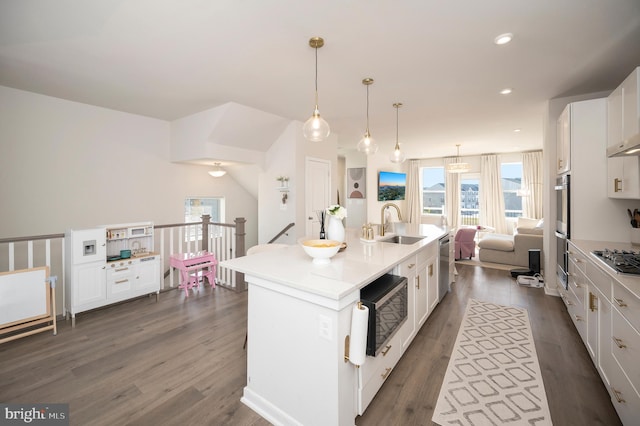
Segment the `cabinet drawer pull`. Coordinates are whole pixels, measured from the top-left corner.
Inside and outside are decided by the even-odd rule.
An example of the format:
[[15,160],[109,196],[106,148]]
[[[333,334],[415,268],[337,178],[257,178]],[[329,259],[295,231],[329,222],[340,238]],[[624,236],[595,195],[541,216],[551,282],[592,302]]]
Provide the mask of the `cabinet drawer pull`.
[[420,276],[416,276],[416,288],[419,289],[420,289]]
[[621,392],[617,390],[612,386],[611,387],[612,392],[618,403],[626,403],[626,402],[622,397],[622,392]]
[[115,281],[115,284],[121,284],[129,281],[127,280],[129,279],[122,279],[124,280]]
[[429,271],[429,276],[433,276],[433,264],[430,264],[428,269]]
[[615,178],[614,181],[614,192],[622,192],[622,180],[617,178]]
[[614,298],[615,301],[618,306],[623,307],[627,307],[627,304],[621,299]]
[[618,348],[623,349],[621,348],[626,348],[626,345],[623,343],[622,339],[616,338],[617,337],[612,337],[612,339],[617,346]]
[[127,267],[123,268],[115,269],[115,272],[119,272],[126,271],[130,268]]
[[392,345],[387,345],[381,352],[383,356],[387,356],[386,355],[392,347]]
[[574,315],[576,321],[583,321],[583,318],[582,317],[578,315]]
[[597,306],[597,298],[594,293],[589,292],[589,309],[593,312],[595,312],[597,309],[596,304]]
[[410,269],[412,269],[415,265],[415,263],[411,263],[413,264],[409,264],[408,267]]
[[385,380],[388,376],[393,368],[389,367],[385,369],[385,373],[381,374],[382,379]]
[[567,306],[571,306],[574,304],[569,300],[568,300],[564,294],[561,294],[561,296],[563,300]]

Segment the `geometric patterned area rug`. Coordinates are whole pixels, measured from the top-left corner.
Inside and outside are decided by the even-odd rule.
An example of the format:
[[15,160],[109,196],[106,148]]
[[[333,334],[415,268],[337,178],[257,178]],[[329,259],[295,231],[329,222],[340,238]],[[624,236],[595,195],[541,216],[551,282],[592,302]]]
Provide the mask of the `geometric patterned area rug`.
[[442,385],[432,420],[441,425],[552,425],[550,414],[531,330],[528,313],[525,309],[506,306],[470,299],[458,334]]

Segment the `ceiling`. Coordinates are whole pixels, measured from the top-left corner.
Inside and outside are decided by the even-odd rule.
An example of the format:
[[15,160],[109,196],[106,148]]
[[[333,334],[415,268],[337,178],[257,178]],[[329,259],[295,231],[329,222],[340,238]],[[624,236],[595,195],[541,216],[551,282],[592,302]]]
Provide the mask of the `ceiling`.
[[[312,36],[323,36],[326,45],[318,51],[319,110],[337,136],[340,149],[354,149],[366,126],[366,89],[361,80],[367,76],[376,80],[369,90],[370,132],[381,147],[379,154],[391,153],[396,138],[396,111],[391,104],[401,101],[398,132],[402,149],[413,159],[453,155],[459,143],[461,155],[541,149],[545,102],[552,98],[614,89],[640,62],[640,2],[636,0],[454,0],[373,1],[369,0],[329,0],[312,2],[304,0],[94,0],[20,1],[0,0],[0,85],[170,121],[230,102],[254,108],[288,119],[304,121],[313,113],[315,53],[308,43]],[[492,43],[496,36],[507,31],[515,34],[512,42],[501,47]],[[498,94],[505,86],[514,89],[508,96]]]

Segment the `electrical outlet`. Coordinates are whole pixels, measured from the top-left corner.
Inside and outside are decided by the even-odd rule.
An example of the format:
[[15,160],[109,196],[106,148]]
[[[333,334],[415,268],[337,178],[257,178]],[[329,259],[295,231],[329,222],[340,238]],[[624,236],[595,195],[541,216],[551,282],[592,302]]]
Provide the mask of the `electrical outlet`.
[[332,331],[332,322],[331,318],[323,315],[318,315],[319,336],[327,340],[331,341]]

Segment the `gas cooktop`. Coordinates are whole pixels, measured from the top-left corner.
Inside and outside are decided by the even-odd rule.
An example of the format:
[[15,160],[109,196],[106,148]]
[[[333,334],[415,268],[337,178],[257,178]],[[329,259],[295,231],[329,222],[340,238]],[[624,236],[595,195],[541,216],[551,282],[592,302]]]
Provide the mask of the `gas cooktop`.
[[599,260],[619,274],[640,275],[640,251],[636,252],[628,250],[619,250],[615,249],[611,250],[605,248],[604,250],[596,250],[592,252]]

